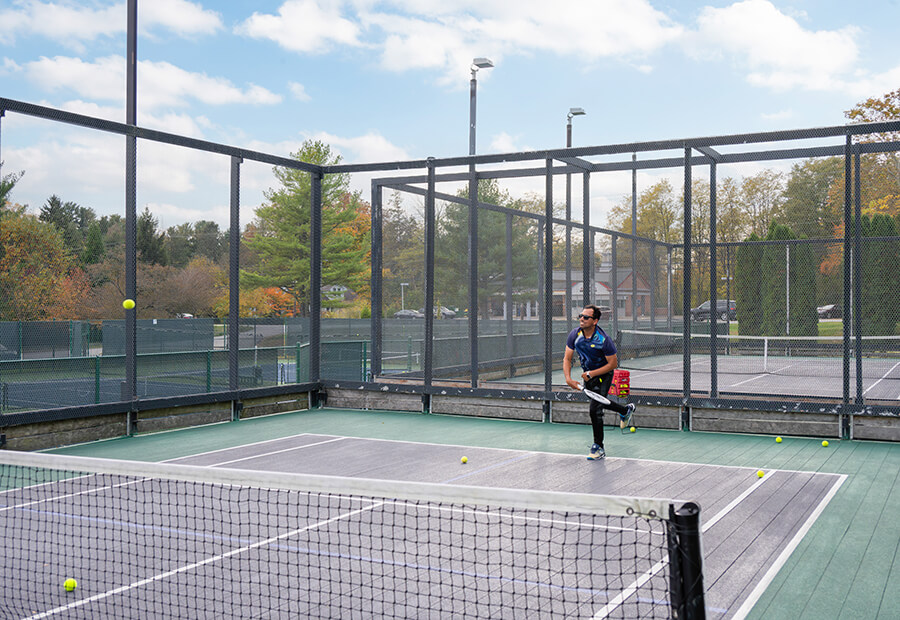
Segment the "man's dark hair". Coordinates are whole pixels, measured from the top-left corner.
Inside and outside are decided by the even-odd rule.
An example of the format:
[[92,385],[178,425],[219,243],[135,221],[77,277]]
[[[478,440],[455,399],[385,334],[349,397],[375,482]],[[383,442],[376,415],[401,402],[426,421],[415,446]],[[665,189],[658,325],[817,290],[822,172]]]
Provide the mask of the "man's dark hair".
[[594,319],[598,320],[602,317],[602,313],[601,309],[597,306],[592,304],[584,306],[584,308],[590,308]]

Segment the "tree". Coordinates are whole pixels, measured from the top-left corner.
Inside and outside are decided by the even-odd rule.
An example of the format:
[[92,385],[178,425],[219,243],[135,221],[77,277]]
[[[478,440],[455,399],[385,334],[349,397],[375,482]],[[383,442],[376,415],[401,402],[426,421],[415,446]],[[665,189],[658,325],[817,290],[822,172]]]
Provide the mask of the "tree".
[[[277,287],[292,296],[301,312],[307,313],[310,296],[310,245],[311,185],[309,173],[291,168],[276,167],[273,172],[282,187],[265,192],[268,203],[257,208],[253,235],[245,237],[245,243],[255,255],[255,265],[242,272],[242,285],[253,287]],[[351,192],[349,188],[350,178],[348,174],[328,174],[322,180],[322,285],[340,284],[358,292],[367,288],[369,270],[366,258],[369,250],[370,214],[368,205],[361,200],[359,192]],[[322,165],[334,165],[341,161],[340,156],[333,154],[329,146],[320,141],[306,140],[299,151],[290,155],[299,161]]]
[[61,234],[57,228],[29,215],[12,215],[4,218],[0,231],[0,244],[6,250],[0,260],[0,319],[21,321],[54,318],[77,318],[89,286],[86,278],[73,262],[66,248]]
[[[817,336],[818,319],[815,302],[815,262],[808,244],[773,244],[764,246],[761,265],[761,279],[763,335],[772,336],[788,335],[805,336]],[[773,222],[766,241],[789,241],[797,238],[792,230],[785,226]],[[790,254],[790,263],[786,261]]]
[[[6,175],[0,174],[0,217],[2,217],[6,209],[7,203],[10,202],[10,196],[12,191],[16,184],[24,174],[24,170],[17,173],[10,173]],[[0,171],[2,171],[3,162],[0,162]]]
[[176,267],[181,268],[185,267],[191,260],[194,256],[195,252],[194,231],[194,225],[190,223],[185,223],[167,228],[165,236],[165,249],[169,264]]
[[138,218],[137,223],[136,249],[139,261],[151,264],[165,265],[167,261],[164,242],[164,234],[157,233],[158,219],[153,216],[146,206],[144,210]]
[[217,283],[225,281],[223,270],[204,255],[194,259],[182,269],[169,268],[169,270],[156,289],[152,301],[153,306],[161,310],[168,316],[174,316],[180,313],[189,313],[195,316],[214,316],[216,303],[220,293]]
[[105,249],[102,232],[99,224],[95,222],[89,227],[81,258],[82,262],[86,264],[95,264],[101,261],[105,255]]
[[[637,234],[642,237],[672,243],[681,241],[682,222],[680,205],[676,202],[673,187],[665,178],[639,194],[637,202]],[[632,197],[628,195],[623,197],[619,202],[611,208],[608,219],[610,228],[631,234]]]
[[[436,303],[448,306],[469,307],[468,229],[469,225],[469,204],[449,203],[439,221],[435,241]],[[479,313],[484,319],[490,316],[491,301],[502,297],[506,284],[506,216],[502,213],[485,209],[478,209],[478,273],[477,284]],[[542,268],[538,247],[544,243],[543,235],[537,240],[538,227],[533,219],[513,216],[512,257],[512,285],[515,292],[532,296],[538,284],[538,274]],[[537,208],[535,200],[515,201],[501,188],[495,179],[483,179],[478,182],[478,202],[522,210]],[[468,198],[468,187],[457,193],[461,197]]]
[[898,316],[897,304],[900,299],[898,292],[900,285],[896,264],[897,243],[889,241],[871,241],[866,238],[875,237],[891,237],[897,234],[894,219],[884,214],[876,214],[871,217],[863,216],[861,222],[861,234],[863,238],[861,246],[860,269],[864,284],[860,304],[862,334],[867,336],[886,335],[894,335]]
[[[422,220],[407,212],[402,203],[401,193],[394,191],[382,210],[382,271],[385,308],[389,311],[400,310],[402,299],[410,309],[424,306],[424,224]],[[408,287],[401,287],[401,283],[407,283]]]
[[[760,270],[760,266],[762,262],[763,246],[752,243],[738,245],[736,252],[736,265],[734,277],[735,288],[734,295],[737,308],[737,316],[741,335],[762,335],[762,280]],[[751,234],[746,242],[757,242],[761,240],[755,234]]]
[[830,190],[836,181],[843,179],[844,169],[843,159],[838,157],[830,157],[822,159],[809,159],[793,165],[784,193],[783,215],[781,219],[799,235],[809,238],[828,238],[832,236],[835,227],[843,220],[843,201],[835,202]]
[[193,224],[193,240],[194,254],[197,256],[203,256],[216,263],[222,258],[226,246],[224,234],[221,232],[218,224],[212,221],[200,220]]
[[769,170],[765,170],[755,175],[744,178],[741,184],[742,201],[750,232],[762,237],[768,233],[771,223],[780,217],[783,205],[784,177],[782,173]]

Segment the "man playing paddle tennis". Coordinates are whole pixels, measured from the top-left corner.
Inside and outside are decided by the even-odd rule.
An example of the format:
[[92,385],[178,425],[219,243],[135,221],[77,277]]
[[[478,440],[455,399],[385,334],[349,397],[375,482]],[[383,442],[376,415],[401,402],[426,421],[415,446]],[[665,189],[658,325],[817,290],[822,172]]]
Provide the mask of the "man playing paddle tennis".
[[[617,350],[614,341],[597,325],[602,313],[595,304],[584,307],[579,317],[579,326],[568,335],[563,363],[564,376],[567,385],[573,389],[583,389],[591,398],[589,409],[594,441],[587,458],[592,461],[605,458],[603,421],[602,416],[604,407],[610,409],[619,415],[622,425],[630,425],[635,406],[631,403],[626,406],[607,400],[607,396],[611,386],[614,372],[618,365]],[[577,351],[583,372],[581,375],[583,386],[571,378],[573,353]],[[593,397],[589,392],[602,396],[601,400]]]

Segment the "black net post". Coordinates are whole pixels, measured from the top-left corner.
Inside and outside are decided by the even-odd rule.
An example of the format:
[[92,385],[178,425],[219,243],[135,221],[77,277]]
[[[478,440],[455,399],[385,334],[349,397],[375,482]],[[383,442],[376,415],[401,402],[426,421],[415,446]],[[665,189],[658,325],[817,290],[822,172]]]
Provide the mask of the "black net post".
[[706,619],[702,567],[701,529],[700,518],[700,505],[689,501],[678,508],[671,506],[668,533],[668,540],[670,564],[670,592],[672,607],[672,618],[679,620],[702,620]]

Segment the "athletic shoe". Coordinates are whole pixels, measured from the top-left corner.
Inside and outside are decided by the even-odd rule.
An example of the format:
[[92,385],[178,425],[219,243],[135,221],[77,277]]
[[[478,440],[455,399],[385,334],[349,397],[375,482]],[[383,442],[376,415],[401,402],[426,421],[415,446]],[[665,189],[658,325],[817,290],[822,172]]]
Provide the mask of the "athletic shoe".
[[621,424],[623,428],[631,425],[632,420],[635,409],[635,405],[633,403],[629,403],[626,407],[627,410],[625,414],[620,414]]
[[605,458],[605,452],[603,448],[597,444],[592,444],[589,455],[587,457],[588,460],[599,460]]

